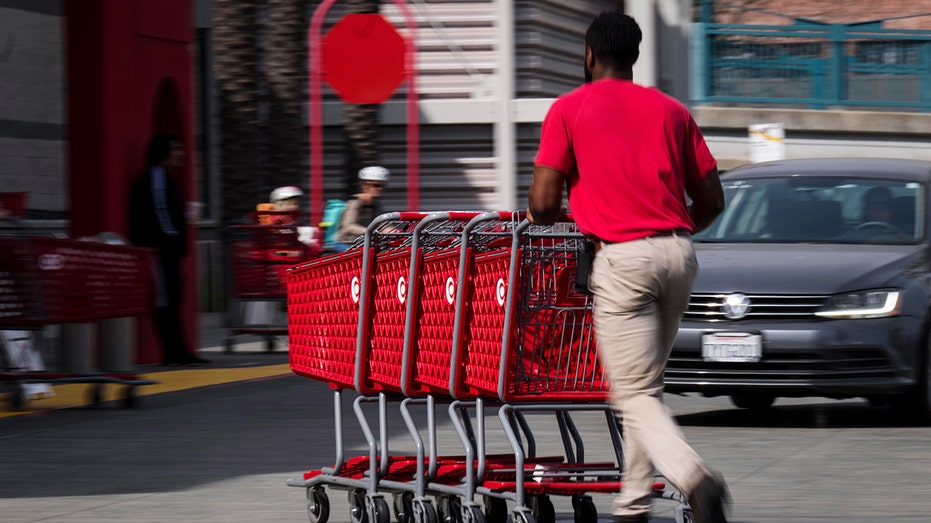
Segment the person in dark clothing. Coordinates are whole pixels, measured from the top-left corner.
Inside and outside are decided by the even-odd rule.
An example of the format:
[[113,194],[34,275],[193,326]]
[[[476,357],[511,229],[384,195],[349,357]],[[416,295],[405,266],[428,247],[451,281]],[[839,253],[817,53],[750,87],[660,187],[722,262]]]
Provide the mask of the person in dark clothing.
[[201,365],[209,362],[190,352],[183,336],[180,306],[182,286],[181,261],[187,254],[187,225],[185,213],[186,200],[180,184],[173,177],[171,171],[182,167],[185,161],[184,145],[180,137],[168,134],[158,134],[150,142],[147,157],[147,169],[133,184],[130,200],[130,242],[135,245],[154,248],[156,252],[155,320],[163,351],[165,365]]

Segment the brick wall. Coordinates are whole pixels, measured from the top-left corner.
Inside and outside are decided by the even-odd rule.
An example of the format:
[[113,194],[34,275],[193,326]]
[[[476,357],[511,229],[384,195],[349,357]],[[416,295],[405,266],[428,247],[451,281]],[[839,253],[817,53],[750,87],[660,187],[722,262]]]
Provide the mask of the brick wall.
[[741,24],[784,25],[792,23],[791,18],[801,18],[826,23],[855,23],[898,18],[883,22],[883,27],[893,29],[931,29],[931,16],[917,16],[931,14],[931,4],[926,0],[896,0],[841,2],[834,0],[781,0],[777,2],[770,0],[727,0],[726,5],[719,3],[715,5],[714,14],[716,23]]

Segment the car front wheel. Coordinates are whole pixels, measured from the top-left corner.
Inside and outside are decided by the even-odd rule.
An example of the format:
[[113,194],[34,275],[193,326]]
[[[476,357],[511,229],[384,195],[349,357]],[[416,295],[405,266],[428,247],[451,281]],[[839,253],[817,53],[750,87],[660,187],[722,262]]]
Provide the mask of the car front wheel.
[[892,405],[893,410],[897,417],[908,424],[921,425],[927,425],[931,420],[931,339],[929,339],[921,358],[916,386],[912,390],[896,399]]
[[776,399],[774,395],[766,394],[740,394],[730,396],[730,399],[733,405],[739,408],[757,411],[762,411],[770,408],[774,403]]

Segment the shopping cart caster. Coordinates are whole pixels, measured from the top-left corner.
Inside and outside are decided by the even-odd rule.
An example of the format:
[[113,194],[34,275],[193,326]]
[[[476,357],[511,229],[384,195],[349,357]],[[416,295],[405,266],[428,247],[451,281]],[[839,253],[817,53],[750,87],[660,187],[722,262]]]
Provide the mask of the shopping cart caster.
[[121,403],[123,408],[130,409],[134,408],[137,404],[137,397],[135,393],[135,387],[129,385],[124,387],[123,394],[121,399]]
[[507,523],[508,515],[509,514],[506,500],[499,498],[488,496],[484,496],[484,503],[485,506],[484,513],[486,523]]
[[515,509],[512,514],[513,523],[536,523],[536,520],[530,509],[526,507],[521,507]]
[[348,499],[350,506],[350,523],[368,523],[365,491],[360,489],[349,490]]
[[95,408],[99,407],[102,401],[103,391],[103,385],[95,384],[90,387],[87,396],[87,401],[91,406]]
[[383,496],[379,494],[380,495],[366,496],[366,505],[368,516],[368,521],[372,523],[391,523],[391,513],[388,505]]
[[10,410],[16,412],[24,410],[27,401],[25,392],[22,387],[15,384],[10,392],[9,398]]
[[439,499],[440,519],[440,523],[462,523],[462,507],[460,499],[456,496],[443,496]]
[[413,502],[413,523],[438,523],[438,516],[435,508],[429,500],[421,499],[415,499]]
[[555,523],[556,519],[556,515],[554,506],[548,495],[535,495],[530,498],[530,506],[537,523]]
[[572,496],[572,504],[574,512],[574,523],[597,523],[598,519],[597,509],[591,497],[587,495],[580,496]]
[[232,337],[227,337],[224,341],[224,353],[228,355],[233,354],[235,345],[234,341]]
[[276,349],[276,338],[273,336],[268,336],[265,338],[266,346],[266,351],[269,352],[274,352]]
[[307,506],[308,517],[311,523],[327,523],[330,509],[328,497],[324,489],[320,487],[306,488],[306,496],[308,501]]
[[675,507],[674,512],[674,516],[676,523],[694,523],[694,518],[692,510],[689,506],[680,505]]
[[481,507],[475,504],[471,504],[461,508],[461,517],[462,523],[485,523],[485,516]]
[[413,501],[414,497],[413,493],[407,492],[399,494],[394,494],[393,499],[394,512],[397,523],[413,523]]

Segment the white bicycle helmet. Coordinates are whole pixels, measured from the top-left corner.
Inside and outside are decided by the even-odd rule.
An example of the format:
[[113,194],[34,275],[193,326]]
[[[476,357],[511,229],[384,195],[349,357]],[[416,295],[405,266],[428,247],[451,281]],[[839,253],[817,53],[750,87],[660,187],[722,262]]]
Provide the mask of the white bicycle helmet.
[[369,166],[361,169],[358,174],[359,179],[363,181],[377,182],[386,183],[390,178],[390,173],[386,168],[379,166]]
[[281,201],[302,196],[303,194],[302,190],[295,186],[282,186],[284,187],[279,187],[273,190],[270,195],[270,201],[273,203],[277,203]]

